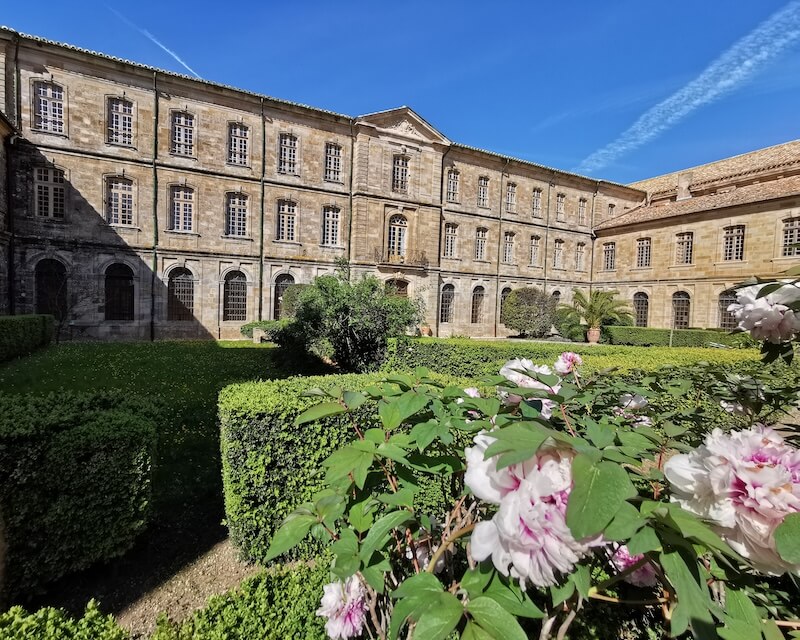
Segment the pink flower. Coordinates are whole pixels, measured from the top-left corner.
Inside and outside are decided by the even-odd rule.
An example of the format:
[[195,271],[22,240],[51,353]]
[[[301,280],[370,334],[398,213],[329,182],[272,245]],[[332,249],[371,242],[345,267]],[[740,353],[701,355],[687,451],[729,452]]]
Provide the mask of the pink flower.
[[575,371],[577,367],[582,365],[583,363],[581,356],[573,352],[564,352],[559,357],[555,363],[554,366],[555,371],[560,375],[564,376]]
[[365,592],[362,584],[357,576],[352,576],[344,583],[338,581],[325,585],[320,607],[315,614],[327,618],[325,626],[326,632],[332,640],[343,640],[359,636],[362,632],[366,616],[367,605]]
[[[537,389],[556,395],[560,389],[560,383],[550,386],[537,379],[536,375],[553,375],[553,371],[547,365],[534,365],[532,361],[527,359],[515,359],[505,363],[498,373],[522,388]],[[550,418],[555,403],[547,398],[536,398],[542,403],[541,414],[545,419]],[[518,404],[522,401],[522,397],[512,392],[504,392],[503,399],[506,404],[513,405]]]
[[474,387],[464,388],[464,392],[468,397],[475,398],[480,398],[480,393],[478,389]]
[[675,455],[666,463],[664,473],[672,488],[672,499],[685,509],[713,523],[716,530],[738,553],[747,558],[758,571],[775,574],[800,570],[800,565],[789,565],[778,556],[775,546],[774,531],[786,515],[800,511],[800,451],[787,443],[779,433],[767,427],[758,426],[726,434],[717,428],[706,438],[705,443],[689,454]]
[[767,341],[776,344],[792,340],[800,331],[800,316],[786,306],[800,300],[800,287],[790,282],[767,295],[760,298],[756,297],[761,289],[769,283],[762,283],[737,290],[737,302],[729,305],[728,309],[739,323],[739,328],[749,332],[754,339]]
[[[644,587],[654,587],[657,583],[656,573],[652,565],[646,563],[622,579],[635,586]],[[631,555],[626,545],[621,545],[612,556],[611,561],[618,571],[622,572],[641,561],[645,557],[641,554]]]

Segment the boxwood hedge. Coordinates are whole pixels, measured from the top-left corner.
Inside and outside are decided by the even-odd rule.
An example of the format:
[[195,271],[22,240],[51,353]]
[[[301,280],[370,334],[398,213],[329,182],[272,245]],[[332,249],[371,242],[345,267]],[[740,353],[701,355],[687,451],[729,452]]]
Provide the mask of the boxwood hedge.
[[643,327],[617,326],[608,326],[603,328],[611,344],[620,345],[647,346],[670,346],[670,333],[672,333],[672,347],[703,347],[712,344],[719,344],[738,348],[757,347],[757,343],[746,333],[731,333],[720,330],[696,329],[674,330]]
[[28,354],[41,347],[47,345],[51,341],[54,330],[54,318],[50,315],[22,315],[18,316],[0,316],[0,363],[18,356]]
[[89,601],[84,616],[75,620],[62,610],[49,607],[30,613],[18,606],[0,614],[0,640],[129,640],[130,634],[117,624],[113,616],[102,614],[94,601]]
[[161,409],[150,401],[133,399],[123,392],[105,392],[86,394],[61,392],[42,397],[26,395],[0,395],[0,538],[0,595],[25,597],[45,583],[98,561],[120,555],[130,548],[136,536],[146,525],[151,498],[151,467],[156,441],[156,425]]

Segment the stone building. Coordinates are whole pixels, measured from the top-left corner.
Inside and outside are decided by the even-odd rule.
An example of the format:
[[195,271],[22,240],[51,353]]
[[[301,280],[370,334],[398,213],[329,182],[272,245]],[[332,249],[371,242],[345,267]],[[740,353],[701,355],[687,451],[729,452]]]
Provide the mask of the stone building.
[[[164,71],[0,28],[0,107],[8,118],[0,121],[0,132],[5,136],[8,192],[0,207],[6,214],[0,245],[10,258],[1,264],[3,308],[19,313],[48,310],[64,318],[64,336],[102,338],[238,337],[242,323],[279,316],[284,288],[334,270],[337,260],[346,259],[355,273],[372,273],[425,303],[426,321],[436,335],[502,336],[508,333],[499,321],[501,299],[516,287],[535,285],[568,303],[573,288],[615,287],[640,308],[643,294],[647,295],[647,313],[638,317],[653,327],[670,324],[673,293],[689,294],[688,326],[717,326],[717,296],[744,275],[775,273],[797,259],[783,254],[784,220],[792,218],[791,167],[799,166],[796,142],[759,152],[629,186],[598,180],[453,143],[408,107],[351,117]],[[728,243],[728,228],[744,225],[746,254],[734,249],[731,261],[714,253],[709,243]],[[695,233],[688,265],[673,262],[675,233]],[[638,242],[649,238],[649,267],[636,267]],[[780,197],[765,188],[785,185]]]

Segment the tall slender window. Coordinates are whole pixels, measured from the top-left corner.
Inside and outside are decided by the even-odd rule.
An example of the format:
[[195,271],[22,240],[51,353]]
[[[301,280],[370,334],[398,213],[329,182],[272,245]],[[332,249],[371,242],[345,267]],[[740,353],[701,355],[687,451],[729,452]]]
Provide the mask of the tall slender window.
[[114,176],[106,179],[106,219],[109,224],[133,226],[134,214],[133,187],[132,180],[122,177]]
[[389,221],[388,246],[389,260],[403,258],[406,254],[407,246],[407,239],[406,237],[408,225],[407,219],[402,215],[397,214],[392,216]]
[[651,238],[641,238],[637,240],[637,261],[636,266],[639,268],[646,268],[651,266]]
[[533,266],[538,266],[539,260],[540,236],[536,235],[532,235],[530,238],[529,265]]
[[296,202],[289,200],[280,200],[278,204],[277,231],[275,240],[292,242],[296,241]]
[[108,99],[107,106],[107,142],[111,144],[130,146],[133,144],[133,102],[123,98],[116,97]]
[[673,325],[674,329],[688,329],[690,324],[690,317],[691,303],[689,294],[685,292],[676,292],[672,297]]
[[325,157],[324,180],[331,182],[342,182],[341,172],[342,166],[342,149],[340,145],[333,143],[326,143],[325,148]]
[[553,269],[563,269],[563,253],[564,241],[557,238],[554,242],[553,263]]
[[195,128],[194,114],[186,112],[172,112],[171,121],[171,152],[177,155],[190,156],[194,156]]
[[584,198],[580,198],[578,202],[578,225],[586,225],[586,218],[587,200]]
[[724,228],[723,255],[723,261],[742,261],[744,257],[745,225],[735,225]]
[[134,288],[133,271],[127,265],[117,263],[109,266],[105,273],[105,321],[134,321]]
[[194,209],[194,189],[183,186],[173,186],[170,191],[171,195],[170,230],[177,231],[190,232],[194,230],[194,219],[193,215]]
[[235,321],[242,322],[246,321],[247,315],[247,280],[245,275],[240,271],[231,271],[225,275],[223,286],[223,321]]
[[454,169],[448,170],[447,185],[447,201],[454,203],[458,202],[459,196],[459,172]]
[[183,268],[175,268],[169,273],[168,288],[168,300],[167,317],[168,321],[191,321],[194,317],[193,311],[194,301],[194,279],[191,272],[187,269]]
[[446,223],[445,226],[444,249],[444,257],[451,258],[456,257],[457,247],[457,232],[458,226],[454,223]]
[[228,163],[244,166],[248,164],[249,140],[249,127],[239,122],[231,122],[228,126]]
[[279,137],[279,145],[278,172],[284,174],[297,175],[297,145],[298,141],[295,135],[287,133],[282,133]]
[[64,88],[52,82],[35,82],[34,87],[35,100],[34,105],[34,128],[40,131],[62,134],[65,130]]
[[783,220],[783,236],[782,255],[785,257],[796,256],[800,256],[800,218],[790,218]]
[[58,321],[66,319],[68,308],[68,278],[65,266],[59,261],[52,259],[43,259],[37,263],[35,270],[35,305],[36,313],[53,315]]
[[516,183],[508,183],[506,193],[506,208],[507,212],[512,213],[516,212],[517,199],[516,198]]
[[514,261],[514,244],[515,234],[512,232],[504,232],[503,257],[503,262],[506,264],[512,264]]
[[647,294],[643,292],[636,292],[633,297],[633,304],[635,319],[635,326],[640,327],[645,327],[648,325],[649,307],[649,298]]
[[339,236],[340,208],[333,206],[327,206],[323,208],[322,245],[329,246],[339,246]]
[[607,214],[609,218],[613,216],[615,211],[615,204],[611,203],[609,203],[607,209]]
[[532,209],[533,217],[538,218],[542,218],[542,189],[538,188],[533,189],[532,205]]
[[737,302],[737,297],[736,292],[732,290],[721,292],[718,299],[718,326],[723,329],[732,330],[738,326],[738,323],[732,313],[728,311],[728,307]]
[[585,243],[579,242],[576,247],[575,261],[575,265],[576,271],[585,271]]
[[65,215],[66,203],[66,187],[64,170],[52,168],[37,167],[34,171],[34,184],[35,204],[34,208],[37,216],[46,218],[63,219]]
[[477,286],[473,291],[471,309],[471,324],[477,324],[483,322],[483,306],[485,294],[485,289],[481,286]]
[[226,226],[225,235],[247,237],[248,200],[248,196],[240,193],[228,193],[226,196]]
[[479,260],[482,261],[486,259],[486,245],[488,230],[485,228],[479,228],[476,230],[475,249],[475,260]]
[[615,270],[616,263],[615,258],[615,243],[611,242],[603,244],[603,266],[604,270],[609,271]]
[[454,297],[454,285],[450,284],[447,284],[442,287],[441,295],[440,314],[440,323],[448,323],[452,322]]
[[402,155],[394,155],[393,160],[392,185],[392,191],[403,193],[408,193],[409,164],[409,157]]
[[693,232],[683,232],[676,235],[676,264],[692,264],[693,260]]
[[485,208],[489,206],[489,178],[484,176],[479,177],[478,183],[478,187],[477,206]]
[[565,203],[566,195],[562,193],[558,193],[556,200],[556,219],[559,221],[563,221],[565,218]]
[[274,294],[273,315],[273,319],[278,320],[282,318],[285,310],[284,299],[285,294],[288,288],[296,283],[293,276],[289,274],[281,274],[275,279]]

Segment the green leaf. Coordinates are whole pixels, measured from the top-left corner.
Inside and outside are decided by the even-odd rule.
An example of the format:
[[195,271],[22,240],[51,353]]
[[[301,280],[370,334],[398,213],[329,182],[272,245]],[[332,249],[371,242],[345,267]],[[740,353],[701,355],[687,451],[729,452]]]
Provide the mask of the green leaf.
[[324,402],[312,406],[301,414],[295,420],[295,426],[318,420],[322,418],[346,412],[346,409],[339,402]]
[[441,438],[442,434],[447,433],[447,427],[437,420],[431,420],[415,425],[411,430],[410,435],[420,451],[424,451],[437,437]]
[[463,616],[463,606],[456,596],[447,592],[442,592],[431,598],[432,605],[421,614],[415,628],[413,636],[414,640],[444,640],[455,628]]
[[389,640],[397,640],[399,634],[408,619],[410,618],[415,621],[429,608],[434,604],[433,599],[428,600],[416,598],[404,598],[395,603],[392,611],[388,634]]
[[713,620],[710,611],[712,605],[705,581],[699,575],[696,559],[692,558],[685,558],[679,551],[660,554],[661,565],[670,583],[675,590],[678,601],[671,619],[671,629],[672,635],[677,637],[686,631],[691,623],[692,633],[695,638],[713,640],[716,636]]
[[506,640],[527,640],[527,636],[513,615],[507,611],[496,601],[487,597],[479,597],[470,601],[467,606],[467,610],[473,619],[494,638]]
[[391,531],[396,528],[404,524],[413,518],[413,514],[405,510],[399,510],[388,513],[376,521],[370,529],[367,535],[363,540],[360,554],[362,559],[367,560],[372,556],[372,553],[384,545]]
[[647,521],[632,504],[625,502],[620,508],[609,525],[606,528],[603,535],[606,539],[614,541],[621,541],[630,539]]
[[[667,524],[677,529],[683,537],[694,540],[708,547],[722,552],[731,557],[741,560],[741,556],[733,551],[726,542],[725,542],[703,522],[676,504],[660,504],[660,508],[653,513]],[[666,509],[666,516],[661,515],[661,509]]]
[[465,627],[460,640],[503,640],[500,638],[496,638],[471,621],[468,621]]
[[760,620],[754,627],[744,621],[733,619],[726,619],[724,628],[718,629],[719,637],[723,640],[762,640],[761,627]]
[[637,555],[660,549],[662,545],[654,530],[649,526],[638,531],[630,540],[627,544],[628,549],[631,555]]
[[551,586],[550,590],[553,606],[556,607],[565,601],[573,595],[575,591],[575,585],[573,581],[568,581],[563,584]]
[[373,521],[373,514],[375,510],[375,504],[369,497],[352,505],[348,514],[350,523],[360,534],[366,531],[371,527]]
[[594,464],[586,455],[580,454],[574,458],[572,465],[572,473],[574,485],[568,501],[566,516],[566,522],[576,540],[595,535],[603,531],[626,501],[638,495],[626,471],[618,464],[608,461],[604,461]]
[[578,565],[575,571],[570,576],[570,580],[574,583],[577,590],[580,595],[585,598],[588,598],[589,591],[591,584],[591,577],[589,568],[585,565]]
[[615,438],[615,429],[609,425],[600,423],[593,420],[590,420],[586,432],[587,437],[597,448],[602,449],[612,444]]
[[379,455],[403,464],[410,464],[406,458],[406,451],[398,445],[388,442],[379,445],[376,452]]
[[279,528],[273,537],[265,561],[269,561],[291,549],[304,539],[308,533],[312,525],[317,522],[317,517],[310,515],[290,515]]
[[399,397],[379,403],[378,409],[379,415],[383,424],[386,429],[391,430],[396,429],[405,420],[419,411],[427,405],[428,401],[428,397],[412,391],[407,391]]
[[[777,624],[772,620],[767,620],[762,623],[762,630],[765,640],[784,640],[783,634]],[[791,632],[793,638],[797,638],[800,634],[795,631]]]
[[778,553],[783,561],[793,564],[800,564],[800,512],[786,515],[780,525],[776,528],[774,536]]
[[334,565],[331,571],[341,580],[345,580],[359,570],[361,564],[358,554],[358,540],[353,531],[349,529],[343,529],[338,540],[331,545],[331,550],[335,557]]
[[353,410],[359,407],[367,400],[367,396],[362,393],[350,391],[345,391],[343,395],[343,401],[349,410]]
[[467,570],[462,577],[461,582],[461,587],[466,591],[472,599],[483,593],[495,574],[495,570],[490,562],[482,562],[478,564],[476,569]]
[[[330,484],[336,484],[338,480],[347,478],[352,474],[353,480],[359,488],[363,488],[374,458],[373,454],[360,450],[351,444],[336,451],[322,464],[328,468],[326,479]],[[364,445],[365,441],[353,444]]]
[[407,579],[395,590],[391,594],[392,598],[398,599],[400,598],[413,597],[421,592],[436,593],[443,592],[444,588],[440,581],[432,574],[428,572],[423,572],[411,576]]
[[757,628],[761,625],[761,617],[753,603],[744,591],[734,589],[729,586],[726,589],[725,608],[726,612],[731,618],[742,621]]
[[364,567],[361,572],[368,584],[379,593],[383,593],[385,589],[385,585],[384,576],[386,572],[391,571],[391,566],[387,559],[376,552],[371,560],[369,566]]
[[385,493],[378,496],[378,500],[386,504],[403,507],[409,507],[413,506],[414,495],[418,492],[418,488],[406,486],[393,493]]
[[531,599],[527,592],[522,591],[517,583],[494,571],[490,576],[490,582],[486,585],[483,595],[494,600],[510,613],[516,616],[536,619],[544,617],[543,612]]
[[527,460],[533,456],[549,435],[546,431],[540,429],[531,422],[517,422],[507,427],[494,431],[490,434],[497,440],[488,446],[483,459],[488,459],[496,455],[501,455],[496,464],[499,470],[517,462]]

